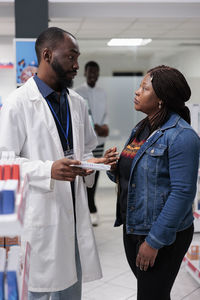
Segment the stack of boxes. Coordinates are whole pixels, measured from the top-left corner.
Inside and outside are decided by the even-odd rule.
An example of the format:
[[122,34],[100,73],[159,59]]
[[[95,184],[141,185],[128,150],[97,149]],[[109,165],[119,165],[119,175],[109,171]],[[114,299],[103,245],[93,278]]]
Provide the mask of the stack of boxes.
[[[11,214],[15,213],[15,206],[17,193],[19,192],[20,182],[20,172],[19,165],[15,164],[12,164],[12,159],[8,160],[1,161],[0,170],[0,215]],[[6,254],[11,246],[19,245],[20,243],[20,239],[17,235],[13,237],[0,237],[0,247],[2,247],[6,248]],[[11,156],[13,159],[13,155],[11,152]],[[6,163],[10,162],[10,164]]]
[[[0,218],[9,215],[16,213],[16,201],[20,186],[20,170],[19,165],[15,164],[15,156],[13,152],[3,152],[1,157],[0,164]],[[6,291],[7,299],[18,299],[17,277],[16,272],[16,266],[12,267],[17,263],[12,263],[15,261],[16,254],[19,250],[19,247],[13,247],[11,252],[11,247],[20,245],[20,237],[16,236],[0,236],[0,252],[1,256],[0,271],[0,300],[4,300],[5,298],[4,287],[6,282],[7,287]],[[12,258],[14,254],[14,259]]]
[[16,195],[18,191],[19,187],[19,165],[0,165],[0,214],[10,214],[14,213],[15,209],[15,205]]
[[200,245],[193,245],[195,244],[191,245],[187,253],[187,255],[188,259],[193,260],[199,260],[200,258]]
[[19,260],[20,247],[15,246],[10,250],[8,254],[8,258],[6,258],[6,253],[5,249],[1,248],[0,249],[0,258],[1,256],[0,263],[0,300],[6,300],[4,299],[13,300],[19,300],[19,290],[17,277],[18,277],[20,266],[20,258]]
[[[200,243],[196,243],[198,244],[193,244],[190,246],[188,251],[186,255],[187,258],[195,263],[196,266],[199,270],[200,271]],[[200,276],[200,272],[199,273],[199,278]]]

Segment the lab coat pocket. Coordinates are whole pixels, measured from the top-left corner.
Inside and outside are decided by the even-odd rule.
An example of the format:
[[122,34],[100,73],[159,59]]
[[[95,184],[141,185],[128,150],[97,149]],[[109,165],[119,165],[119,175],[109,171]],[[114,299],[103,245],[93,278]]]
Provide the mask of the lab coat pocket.
[[29,206],[27,209],[27,225],[31,227],[39,227],[56,225],[58,222],[58,216],[56,199],[55,194],[54,192],[33,192],[31,191],[29,195]]

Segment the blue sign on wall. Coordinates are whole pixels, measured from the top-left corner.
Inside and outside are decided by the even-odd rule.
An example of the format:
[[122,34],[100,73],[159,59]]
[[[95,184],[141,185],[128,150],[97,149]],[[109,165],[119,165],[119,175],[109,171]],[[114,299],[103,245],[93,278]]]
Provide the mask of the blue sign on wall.
[[24,83],[37,72],[38,63],[37,60],[35,49],[35,40],[33,39],[15,39],[16,59],[16,81],[18,86],[23,84]]

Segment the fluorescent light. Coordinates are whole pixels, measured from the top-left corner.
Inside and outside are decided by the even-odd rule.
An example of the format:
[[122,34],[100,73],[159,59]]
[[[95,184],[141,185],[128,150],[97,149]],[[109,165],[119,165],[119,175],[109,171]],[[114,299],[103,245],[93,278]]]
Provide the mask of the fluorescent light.
[[111,39],[107,44],[109,46],[142,46],[146,45],[152,41],[152,39],[133,38],[113,38],[115,39]]

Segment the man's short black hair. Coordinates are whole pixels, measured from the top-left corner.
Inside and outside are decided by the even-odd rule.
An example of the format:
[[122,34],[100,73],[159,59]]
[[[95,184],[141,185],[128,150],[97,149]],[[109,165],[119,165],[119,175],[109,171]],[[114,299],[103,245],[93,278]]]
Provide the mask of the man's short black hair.
[[53,50],[57,47],[58,43],[63,41],[64,39],[65,34],[72,36],[75,40],[76,39],[72,34],[60,28],[56,27],[49,27],[49,28],[42,32],[38,37],[35,44],[35,49],[38,61],[38,65],[40,64],[41,58],[41,53],[43,48],[49,48]]
[[97,62],[93,61],[90,61],[86,63],[85,66],[85,72],[86,72],[88,67],[96,67],[98,70],[99,72],[100,68]]

